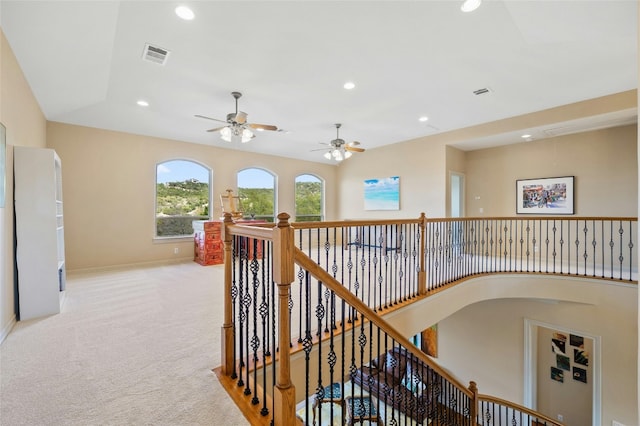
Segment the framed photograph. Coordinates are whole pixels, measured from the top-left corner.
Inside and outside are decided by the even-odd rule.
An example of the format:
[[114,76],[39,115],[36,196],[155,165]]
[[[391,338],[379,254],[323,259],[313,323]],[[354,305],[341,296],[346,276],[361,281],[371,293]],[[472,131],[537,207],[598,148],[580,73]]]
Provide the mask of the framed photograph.
[[571,334],[570,337],[570,342],[571,346],[574,346],[579,348],[584,349],[584,338],[581,336]]
[[551,379],[560,382],[564,382],[564,374],[563,370],[560,369],[555,367],[551,367],[551,370],[550,375]]
[[366,179],[364,182],[364,210],[399,210],[399,197],[400,193],[399,190],[400,180],[399,176],[391,176],[393,177]]
[[552,339],[552,349],[553,353],[560,354],[565,354],[566,345],[566,341],[565,340],[557,339],[553,338],[555,339]]
[[587,352],[583,350],[579,349],[574,349],[574,362],[585,366],[588,366],[589,360],[589,356]]
[[557,366],[557,368],[568,371],[570,370],[570,358],[567,356],[559,354],[556,354]]
[[587,383],[587,372],[585,369],[577,367],[573,367],[573,376],[574,380],[579,381],[585,383]]
[[574,176],[568,176],[564,177],[543,178],[520,180],[516,180],[516,214],[543,214],[547,215],[574,214]]

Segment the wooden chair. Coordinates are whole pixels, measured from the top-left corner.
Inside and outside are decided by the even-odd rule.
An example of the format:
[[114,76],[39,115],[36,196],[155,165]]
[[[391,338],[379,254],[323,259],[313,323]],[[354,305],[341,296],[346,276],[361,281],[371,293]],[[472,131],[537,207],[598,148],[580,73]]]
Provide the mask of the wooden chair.
[[379,426],[384,426],[383,422],[379,415],[379,411],[377,405],[370,396],[357,396],[346,398],[345,402],[347,407],[348,414],[347,425],[352,425],[356,422],[363,424],[364,420],[371,422],[375,421]]

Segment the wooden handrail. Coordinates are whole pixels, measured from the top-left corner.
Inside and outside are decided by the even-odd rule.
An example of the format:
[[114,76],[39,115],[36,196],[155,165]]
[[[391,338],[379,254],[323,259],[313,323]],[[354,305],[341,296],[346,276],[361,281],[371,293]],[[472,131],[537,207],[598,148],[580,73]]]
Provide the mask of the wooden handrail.
[[436,372],[442,377],[456,386],[469,397],[473,398],[473,393],[457,380],[436,364],[425,354],[421,351],[411,342],[380,316],[365,304],[298,248],[294,249],[294,259],[297,264],[307,271],[315,278],[320,281],[330,290],[362,314],[371,322],[381,329],[413,355]]
[[512,402],[499,398],[487,395],[482,394],[478,394],[477,397],[478,402],[483,401],[495,404],[512,408],[515,410],[544,421],[553,425],[562,426],[565,424],[560,422],[528,408]]
[[583,217],[573,216],[546,216],[542,215],[528,216],[503,217],[499,216],[483,217],[471,217],[449,218],[427,218],[426,223],[441,222],[454,222],[500,220],[516,220],[520,221],[527,220],[542,220],[546,221],[551,220],[578,221],[586,220],[609,221],[628,221],[637,222],[638,218],[636,217],[597,217],[587,216]]
[[300,222],[293,222],[292,225],[295,229],[305,229],[328,228],[342,227],[365,226],[393,225],[400,224],[417,224],[421,223],[421,218],[416,219],[401,219],[369,220],[360,219],[354,220],[332,221]]

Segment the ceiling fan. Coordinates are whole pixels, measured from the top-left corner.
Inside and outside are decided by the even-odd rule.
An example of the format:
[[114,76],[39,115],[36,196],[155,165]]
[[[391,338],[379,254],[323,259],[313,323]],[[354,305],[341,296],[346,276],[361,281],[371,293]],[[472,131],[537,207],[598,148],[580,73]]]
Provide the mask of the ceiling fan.
[[227,114],[226,121],[201,115],[195,115],[196,117],[203,118],[224,123],[227,123],[227,125],[207,130],[207,132],[212,132],[219,131],[222,139],[228,142],[239,140],[244,144],[256,136],[252,130],[264,131],[262,130],[277,131],[277,127],[273,125],[250,123],[247,122],[247,113],[238,110],[238,100],[243,94],[235,91],[230,94],[235,98],[235,113],[231,113]]
[[339,137],[339,130],[341,126],[340,122],[335,124],[336,130],[336,139],[332,140],[328,143],[324,143],[329,146],[328,150],[324,148],[315,150],[314,151],[327,150],[323,156],[327,159],[333,159],[339,162],[350,157],[353,152],[364,152],[365,149],[357,147],[361,142],[354,141],[348,143]]

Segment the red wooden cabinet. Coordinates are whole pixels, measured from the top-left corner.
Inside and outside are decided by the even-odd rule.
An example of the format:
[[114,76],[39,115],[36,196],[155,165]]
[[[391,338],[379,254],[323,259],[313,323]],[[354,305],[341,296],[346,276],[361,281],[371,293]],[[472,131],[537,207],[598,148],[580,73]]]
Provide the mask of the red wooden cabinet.
[[202,265],[215,265],[224,263],[224,243],[221,238],[222,234],[222,221],[193,221],[194,235],[194,261]]

